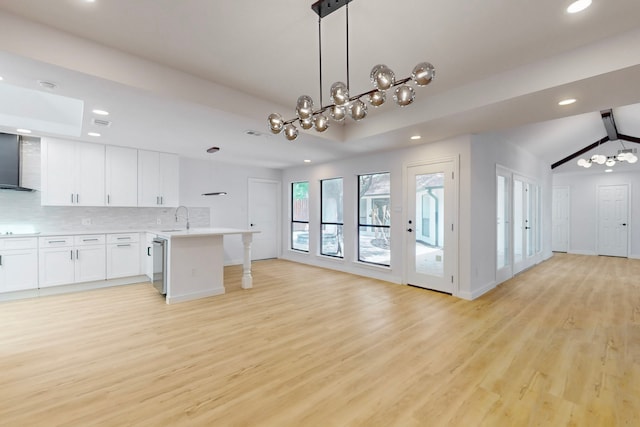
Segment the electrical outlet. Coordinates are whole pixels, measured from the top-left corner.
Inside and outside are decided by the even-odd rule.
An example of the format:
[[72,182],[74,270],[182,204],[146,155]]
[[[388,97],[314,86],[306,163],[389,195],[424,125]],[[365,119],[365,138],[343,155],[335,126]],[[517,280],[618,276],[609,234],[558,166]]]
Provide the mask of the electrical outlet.
[[91,218],[83,218],[82,221],[81,220],[83,226],[87,226],[91,225]]
[[161,225],[162,223],[161,218],[158,217],[156,221],[157,225]]

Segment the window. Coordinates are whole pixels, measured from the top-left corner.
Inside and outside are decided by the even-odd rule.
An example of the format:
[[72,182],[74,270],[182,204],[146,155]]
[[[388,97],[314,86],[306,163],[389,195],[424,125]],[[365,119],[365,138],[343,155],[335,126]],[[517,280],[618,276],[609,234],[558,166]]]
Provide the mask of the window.
[[321,249],[320,253],[324,255],[342,258],[343,236],[343,178],[335,178],[321,181]]
[[291,203],[291,249],[307,252],[309,251],[309,234],[308,230],[309,220],[309,197],[308,192],[309,182],[292,182]]
[[390,198],[390,173],[375,173],[377,174],[359,175],[358,180],[358,192],[359,196],[358,211],[358,261],[386,266],[390,266],[390,223],[391,219]]

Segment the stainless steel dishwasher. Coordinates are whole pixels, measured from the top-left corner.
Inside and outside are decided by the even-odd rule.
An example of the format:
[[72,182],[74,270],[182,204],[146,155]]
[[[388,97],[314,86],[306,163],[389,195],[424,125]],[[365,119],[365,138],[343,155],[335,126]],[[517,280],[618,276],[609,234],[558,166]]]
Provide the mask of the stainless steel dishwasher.
[[156,237],[153,241],[153,278],[152,282],[154,287],[163,295],[166,295],[167,291],[167,240],[165,239]]

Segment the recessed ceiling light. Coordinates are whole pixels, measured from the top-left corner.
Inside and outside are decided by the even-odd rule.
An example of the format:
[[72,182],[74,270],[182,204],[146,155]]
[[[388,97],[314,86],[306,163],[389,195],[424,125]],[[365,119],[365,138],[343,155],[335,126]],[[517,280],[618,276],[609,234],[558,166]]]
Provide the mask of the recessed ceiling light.
[[0,75],[0,81],[4,80],[3,79],[2,75],[1,77]]
[[31,130],[25,129],[17,129],[16,131],[19,133],[30,134],[31,132]]
[[106,116],[109,115],[109,112],[105,110],[97,109],[92,110],[92,111],[94,114]]
[[606,173],[610,173],[614,171],[611,169],[606,169],[605,171]]
[[101,135],[100,133],[94,132],[88,132],[88,136],[96,137],[100,137]]
[[414,135],[413,137],[412,135],[410,139],[413,140],[417,140],[421,139],[421,136],[419,135]]
[[573,14],[573,13],[577,13],[582,11],[589,7],[592,3],[592,0],[577,0],[571,4],[566,8],[567,12]]
[[311,163],[311,160],[307,159],[306,160],[305,158],[304,163]]
[[569,105],[575,103],[576,101],[577,100],[572,98],[570,99],[565,99],[558,102],[558,105],[563,106]]

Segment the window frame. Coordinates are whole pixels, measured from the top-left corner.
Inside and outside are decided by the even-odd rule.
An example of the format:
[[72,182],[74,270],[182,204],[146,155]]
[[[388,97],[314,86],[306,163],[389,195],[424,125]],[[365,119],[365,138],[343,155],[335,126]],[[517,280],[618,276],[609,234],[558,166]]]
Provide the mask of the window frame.
[[[374,262],[362,259],[361,246],[361,228],[366,227],[386,229],[387,233],[390,237],[391,225],[390,219],[388,224],[373,224],[373,220],[369,223],[361,223],[361,218],[363,218],[361,210],[362,209],[361,184],[361,178],[364,176],[385,175],[385,174],[389,176],[389,182],[388,209],[391,209],[391,173],[387,171],[383,172],[378,172],[359,174],[357,176],[357,207],[358,205],[357,214],[357,258],[358,262],[387,268],[391,267],[391,248],[389,248],[389,263],[384,263]],[[364,218],[369,218],[369,216],[365,213]]]
[[[294,207],[295,203],[294,198],[295,194],[294,187],[298,184],[307,184],[307,201],[309,201],[308,192],[309,185],[309,181],[295,181],[291,183],[290,206],[290,237],[289,241],[290,245],[290,250],[303,253],[309,253],[309,220],[304,221],[295,219],[294,212]],[[297,224],[306,224],[307,236],[307,250],[296,248],[294,244],[294,226]],[[307,212],[307,216],[310,214]]]
[[[320,251],[320,255],[341,259],[344,259],[344,251],[342,245],[343,245],[340,241],[340,235],[344,236],[344,177],[335,177],[334,178],[322,179],[320,181]],[[336,180],[340,180],[342,185],[343,194],[341,202],[342,206],[343,214],[342,222],[328,222],[324,221],[324,183],[330,181],[334,181]],[[340,234],[336,231],[336,235],[338,250],[336,254],[324,253],[324,235],[323,230],[325,225],[331,225],[336,226],[336,230],[340,229]]]

